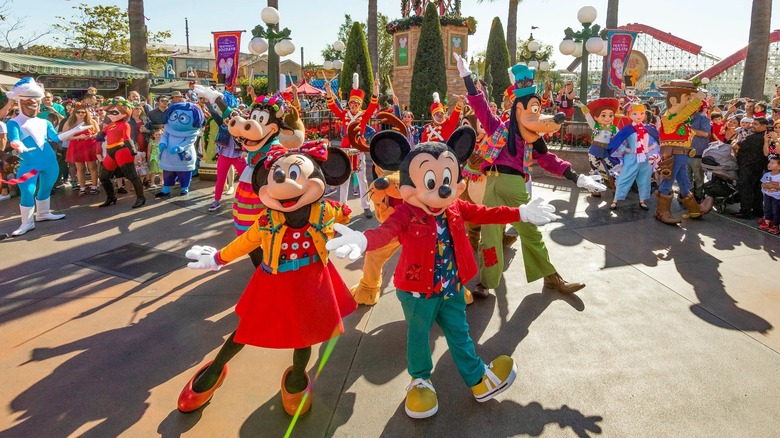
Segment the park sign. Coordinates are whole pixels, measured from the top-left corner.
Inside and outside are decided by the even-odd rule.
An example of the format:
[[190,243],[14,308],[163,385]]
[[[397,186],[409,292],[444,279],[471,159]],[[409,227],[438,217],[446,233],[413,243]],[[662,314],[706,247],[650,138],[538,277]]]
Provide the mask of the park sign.
[[628,62],[637,33],[635,32],[620,30],[608,30],[607,37],[607,45],[608,49],[607,58],[609,62],[608,86],[613,90],[617,92],[622,92],[624,85],[624,70]]
[[232,91],[236,83],[237,78],[239,59],[241,34],[245,31],[227,31],[223,32],[213,32],[217,71],[217,81],[224,84],[227,89]]

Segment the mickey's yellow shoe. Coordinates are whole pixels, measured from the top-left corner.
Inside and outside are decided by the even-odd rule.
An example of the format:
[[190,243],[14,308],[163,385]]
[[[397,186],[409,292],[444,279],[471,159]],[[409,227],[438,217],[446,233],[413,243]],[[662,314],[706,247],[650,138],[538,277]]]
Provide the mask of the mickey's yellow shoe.
[[408,416],[418,419],[427,418],[433,416],[438,411],[438,402],[435,390],[429,380],[418,378],[412,381],[407,388],[407,395],[405,405],[405,410]]
[[476,385],[472,387],[472,391],[477,402],[484,402],[490,400],[511,386],[516,377],[517,369],[515,362],[510,356],[502,355],[495,359],[488,365],[485,366],[485,373],[481,381]]

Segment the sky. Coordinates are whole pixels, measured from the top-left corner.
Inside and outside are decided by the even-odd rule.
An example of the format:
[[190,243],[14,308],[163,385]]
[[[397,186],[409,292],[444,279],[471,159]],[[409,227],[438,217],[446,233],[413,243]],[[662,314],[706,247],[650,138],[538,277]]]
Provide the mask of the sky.
[[[703,50],[722,58],[744,47],[748,41],[751,7],[751,0],[711,0],[707,2],[682,0],[622,0],[619,10],[619,24],[642,23],[672,34],[702,46]],[[213,40],[211,32],[225,30],[247,30],[242,41],[243,51],[248,52],[247,46],[251,29],[262,23],[260,12],[267,3],[261,0],[233,0],[222,2],[191,0],[184,2],[149,0],[145,2],[147,25],[151,31],[168,30],[172,32],[171,44],[185,44],[185,16],[189,22],[190,46],[208,46]],[[350,14],[353,19],[364,21],[367,17],[367,0],[331,0],[327,1],[279,0],[280,27],[287,27],[292,31],[291,36],[297,48],[304,47],[305,62],[322,63],[321,50],[336,39],[339,25],[344,22],[344,14]],[[578,28],[577,11],[584,5],[594,6],[598,12],[596,23],[605,26],[607,0],[523,0],[518,7],[518,38],[527,38],[533,25],[539,28],[534,31],[534,38],[554,47],[553,61],[560,67],[568,65],[573,58],[559,54],[557,47],[563,37],[563,30],[567,27]],[[77,14],[73,7],[79,3],[91,5],[116,5],[126,9],[127,0],[40,0],[34,3],[27,0],[9,0],[14,8],[10,14],[13,18],[25,17],[25,30],[36,31],[46,30],[58,15],[69,19]],[[488,1],[462,0],[462,14],[477,19],[477,33],[469,38],[469,52],[474,53],[485,49],[492,20],[498,15],[505,29],[509,0]],[[400,18],[400,0],[378,0],[378,10],[392,19]],[[780,1],[775,1],[772,12],[771,29],[780,29]],[[289,57],[299,63],[300,51]],[[675,16],[669,16],[669,11],[675,11]],[[24,34],[17,31],[17,38]]]

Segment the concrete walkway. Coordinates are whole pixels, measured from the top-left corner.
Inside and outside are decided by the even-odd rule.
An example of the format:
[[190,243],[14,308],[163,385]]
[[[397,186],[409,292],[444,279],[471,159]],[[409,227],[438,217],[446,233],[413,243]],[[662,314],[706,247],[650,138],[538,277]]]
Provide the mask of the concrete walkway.
[[[685,221],[682,228],[661,225],[631,200],[614,212],[607,209],[610,194],[599,201],[571,189],[569,182],[540,176],[533,190],[557,206],[565,220],[543,228],[551,259],[564,278],[587,282],[587,288],[571,297],[543,290],[541,281],[526,283],[519,243],[506,250],[507,264],[504,281],[491,298],[478,301],[466,310],[478,353],[487,361],[501,354],[511,354],[520,366],[516,384],[492,401],[478,404],[460,378],[438,328],[432,334],[434,370],[432,378],[440,400],[439,413],[427,420],[411,420],[403,410],[406,384],[405,325],[391,282],[392,268],[385,271],[385,294],[374,308],[362,307],[344,321],[346,328],[315,385],[312,411],[297,422],[292,437],[426,437],[583,436],[777,437],[780,429],[780,336],[774,326],[780,324],[780,238],[758,231],[753,224],[713,214],[700,221]],[[291,351],[246,348],[231,361],[228,379],[205,408],[185,416],[175,409],[179,392],[199,366],[214,355],[238,321],[232,310],[254,268],[245,258],[216,273],[178,269],[143,284],[78,265],[84,259],[132,243],[182,255],[193,243],[223,246],[234,238],[228,201],[218,214],[207,212],[213,182],[201,182],[186,200],[157,201],[151,195],[146,207],[131,211],[132,192],[113,207],[97,209],[102,196],[78,198],[76,193],[60,189],[53,197],[52,207],[68,215],[65,220],[41,223],[24,237],[0,241],[0,366],[5,376],[0,398],[0,437],[124,436],[129,437],[282,437],[291,421],[281,408],[279,384],[283,370],[291,363]],[[18,199],[0,203],[0,232],[12,232],[18,225]],[[334,261],[348,285],[358,281],[362,262]],[[376,221],[358,216],[351,225],[358,230],[376,226]],[[326,346],[314,347],[310,367],[313,375]],[[358,200],[349,203],[359,213]]]

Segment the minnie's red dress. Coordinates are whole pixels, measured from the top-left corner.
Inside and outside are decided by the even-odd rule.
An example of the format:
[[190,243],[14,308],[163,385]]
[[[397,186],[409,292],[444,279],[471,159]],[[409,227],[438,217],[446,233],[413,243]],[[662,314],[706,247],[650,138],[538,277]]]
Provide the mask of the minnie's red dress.
[[[330,262],[325,266],[320,260],[314,244],[309,234],[310,225],[298,229],[288,228],[282,237],[279,273],[271,274],[265,266],[258,267],[238,302],[235,310],[240,319],[234,340],[238,343],[268,348],[304,348],[328,340],[344,331],[342,319],[356,309],[356,304],[342,278]],[[297,263],[307,264],[295,270],[282,270]]]

